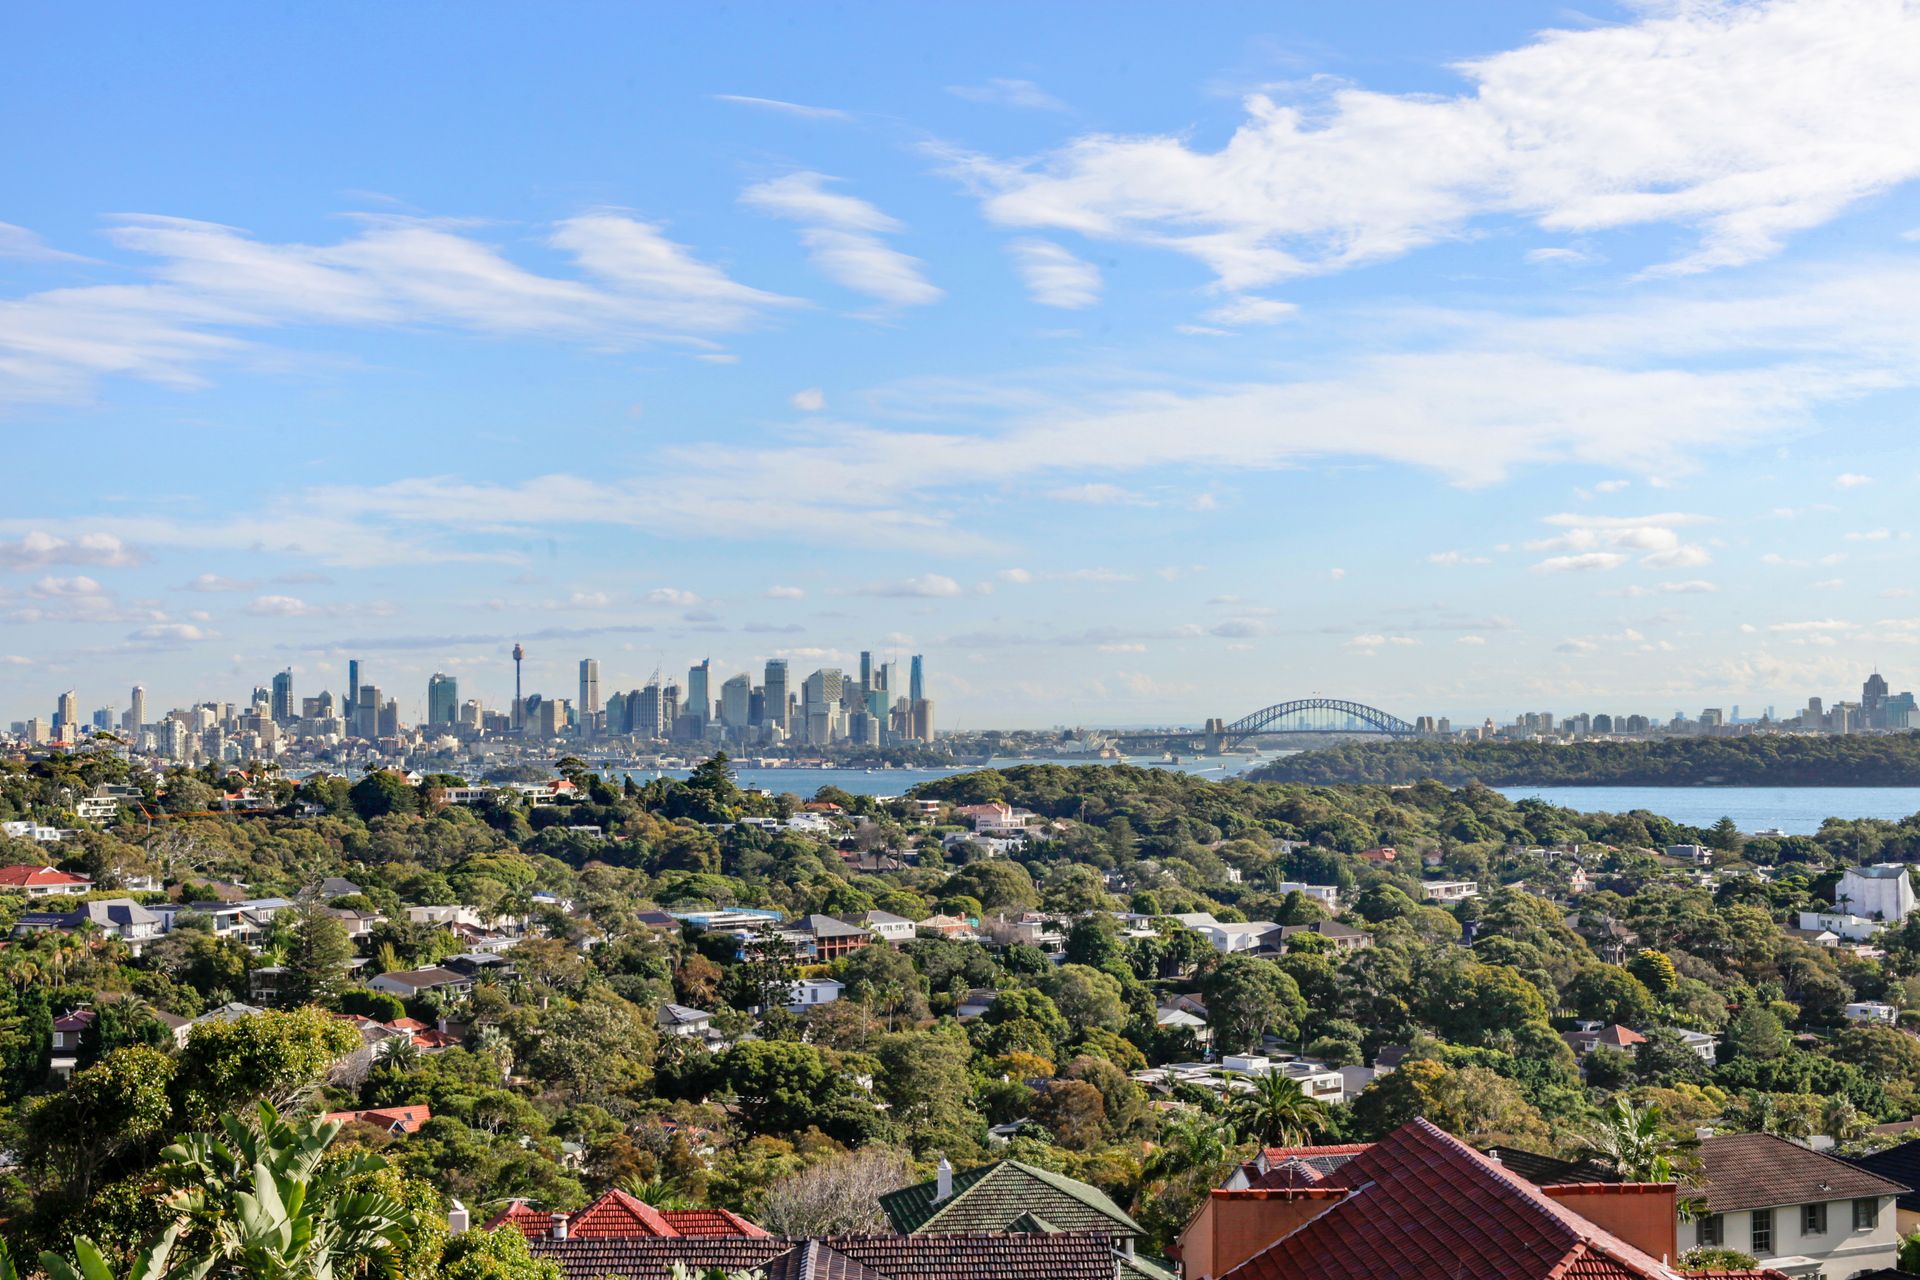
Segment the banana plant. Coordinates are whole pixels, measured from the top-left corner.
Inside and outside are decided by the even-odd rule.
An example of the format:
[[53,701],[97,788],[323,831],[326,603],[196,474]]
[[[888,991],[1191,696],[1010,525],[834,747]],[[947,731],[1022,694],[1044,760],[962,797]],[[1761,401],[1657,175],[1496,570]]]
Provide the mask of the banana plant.
[[[116,1273],[97,1246],[85,1236],[74,1238],[74,1256],[71,1260],[51,1251],[40,1253],[40,1267],[47,1280],[203,1280],[216,1261],[211,1257],[174,1259],[173,1252],[181,1228],[177,1225],[172,1227],[133,1264],[123,1277]],[[4,1240],[0,1240],[0,1280],[21,1280]]]

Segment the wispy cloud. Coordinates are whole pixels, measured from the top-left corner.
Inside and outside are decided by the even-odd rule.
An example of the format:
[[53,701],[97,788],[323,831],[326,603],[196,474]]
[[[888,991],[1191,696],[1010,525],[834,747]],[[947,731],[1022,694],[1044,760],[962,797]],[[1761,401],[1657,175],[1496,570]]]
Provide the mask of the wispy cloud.
[[712,100],[752,107],[813,120],[845,122],[855,119],[852,113],[840,109],[816,106],[769,98],[734,94],[712,94]]
[[1053,242],[1036,238],[1023,238],[1012,243],[1009,248],[1030,295],[1042,305],[1065,309],[1082,309],[1098,303],[1102,284],[1101,274],[1096,266],[1079,258],[1063,247]]
[[1067,105],[1046,92],[1033,82],[1025,79],[993,78],[980,85],[953,85],[947,87],[947,92],[966,101],[1024,109],[1063,112],[1068,110]]
[[801,240],[818,271],[840,285],[894,306],[925,305],[939,300],[945,293],[926,279],[920,261],[891,247],[879,237],[902,230],[901,224],[869,202],[830,188],[837,180],[821,173],[802,171],[751,186],[742,193],[741,202],[764,213],[801,223]]

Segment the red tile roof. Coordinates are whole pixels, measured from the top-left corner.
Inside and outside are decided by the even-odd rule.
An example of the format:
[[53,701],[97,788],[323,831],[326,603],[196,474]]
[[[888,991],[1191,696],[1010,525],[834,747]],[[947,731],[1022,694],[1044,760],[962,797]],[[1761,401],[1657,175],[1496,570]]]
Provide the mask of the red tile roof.
[[[770,1238],[770,1233],[738,1214],[724,1209],[658,1210],[617,1187],[568,1217],[568,1238],[574,1240]],[[544,1240],[552,1236],[552,1215],[517,1199],[507,1209],[485,1224],[488,1230],[509,1223],[531,1239]]]
[[383,1129],[409,1134],[416,1133],[431,1117],[430,1108],[425,1103],[369,1109],[337,1111],[325,1114],[322,1119],[344,1123],[363,1122]]
[[1220,1196],[1321,1196],[1340,1188],[1349,1194],[1225,1275],[1235,1280],[1431,1280],[1437,1259],[1446,1258],[1446,1272],[1482,1280],[1667,1280],[1667,1265],[1567,1208],[1426,1121],[1417,1118],[1326,1175],[1319,1186],[1303,1191],[1226,1191]]
[[559,1263],[565,1280],[595,1280],[612,1275],[634,1280],[666,1280],[677,1262],[699,1274],[715,1267],[727,1272],[760,1271],[770,1280],[1016,1280],[1117,1280],[1118,1259],[1105,1235],[1083,1233],[938,1235],[832,1237],[807,1240],[776,1238],[578,1239],[532,1241],[533,1254]]
[[0,887],[14,888],[85,885],[93,883],[89,878],[60,871],[50,866],[32,866],[25,863],[0,867]]

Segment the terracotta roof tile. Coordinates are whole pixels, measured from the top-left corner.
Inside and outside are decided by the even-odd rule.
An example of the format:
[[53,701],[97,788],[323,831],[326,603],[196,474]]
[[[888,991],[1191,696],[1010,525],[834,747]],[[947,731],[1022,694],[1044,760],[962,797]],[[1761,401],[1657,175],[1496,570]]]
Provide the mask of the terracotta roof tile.
[[995,1234],[837,1237],[809,1240],[711,1237],[531,1240],[534,1255],[559,1263],[565,1280],[596,1280],[611,1275],[636,1280],[665,1280],[676,1261],[698,1272],[716,1267],[729,1271],[759,1270],[770,1280],[1044,1280],[1117,1280],[1118,1260],[1107,1237],[1092,1232],[1048,1235]]

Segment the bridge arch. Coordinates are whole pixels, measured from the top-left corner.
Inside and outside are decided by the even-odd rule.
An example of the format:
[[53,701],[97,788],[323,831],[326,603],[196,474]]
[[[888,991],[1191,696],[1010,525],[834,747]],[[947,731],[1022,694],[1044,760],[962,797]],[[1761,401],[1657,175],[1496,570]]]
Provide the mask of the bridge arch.
[[[1418,732],[1413,725],[1378,708],[1345,699],[1315,697],[1282,702],[1263,708],[1225,726],[1221,736],[1228,745],[1235,745],[1247,738],[1262,733],[1301,732],[1372,732],[1395,736],[1413,736]],[[1289,718],[1310,722],[1315,712],[1324,713],[1327,721],[1343,718],[1346,724],[1291,728],[1276,727]]]

